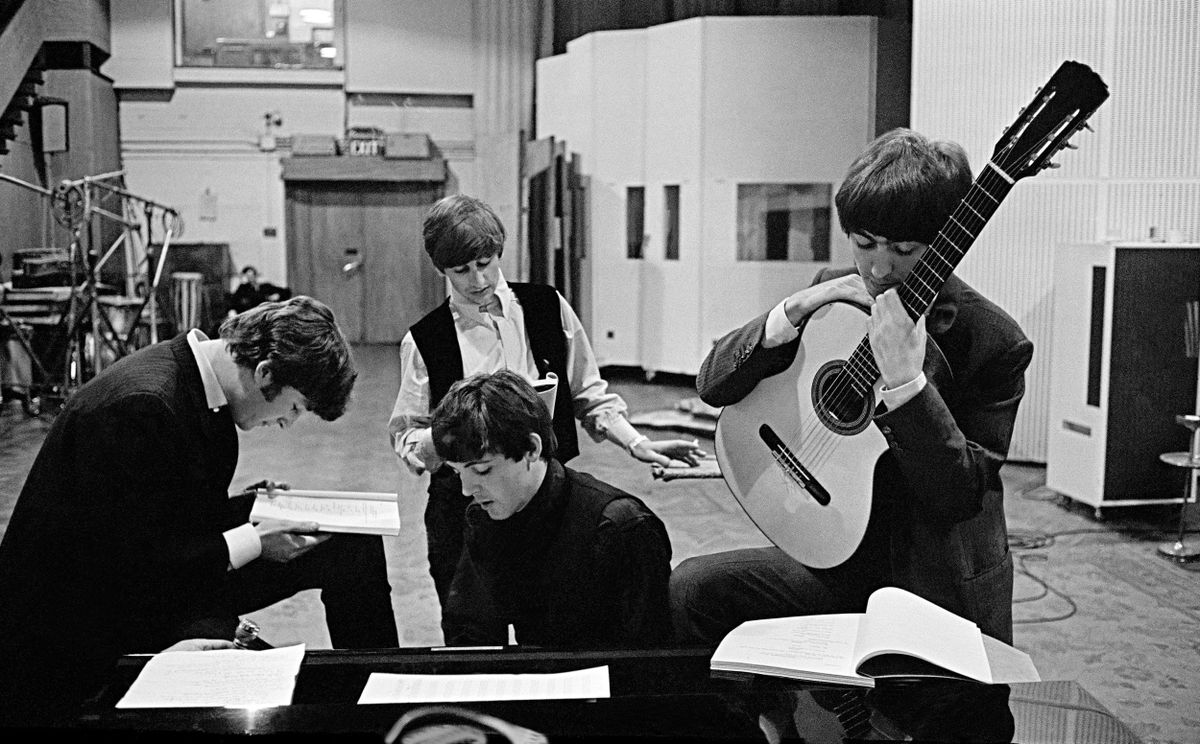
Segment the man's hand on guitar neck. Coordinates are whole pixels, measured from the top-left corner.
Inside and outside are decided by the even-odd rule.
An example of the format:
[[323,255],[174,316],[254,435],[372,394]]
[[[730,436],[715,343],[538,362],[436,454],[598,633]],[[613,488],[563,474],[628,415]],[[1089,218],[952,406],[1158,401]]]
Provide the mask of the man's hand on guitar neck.
[[[926,319],[922,314],[915,323],[908,314],[895,289],[890,289],[875,298],[868,324],[868,338],[885,390],[895,390],[922,377],[927,338]],[[892,400],[888,408],[893,408],[918,393],[923,385],[916,385],[914,391],[902,401]]]

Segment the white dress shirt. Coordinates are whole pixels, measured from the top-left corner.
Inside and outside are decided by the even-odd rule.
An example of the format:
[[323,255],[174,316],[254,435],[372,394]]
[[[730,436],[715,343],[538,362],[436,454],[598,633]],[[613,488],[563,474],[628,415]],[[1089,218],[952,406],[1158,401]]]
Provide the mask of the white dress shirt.
[[[482,312],[478,305],[451,288],[449,304],[462,357],[464,376],[510,369],[532,381],[540,376],[527,337],[522,306],[501,273],[494,293],[500,302],[500,315]],[[598,442],[610,437],[624,448],[639,435],[626,419],[627,405],[620,396],[607,390],[607,383],[602,379],[584,328],[570,305],[559,295],[560,318],[566,343],[572,412],[591,438]],[[388,426],[392,447],[399,456],[415,445],[418,436],[430,426],[430,387],[427,367],[410,331],[400,345],[401,385]]]
[[[187,340],[196,360],[206,397],[206,405],[214,412],[229,404],[227,398],[209,361],[200,351],[199,344],[210,339],[198,329],[194,329],[188,333]],[[229,569],[238,569],[261,556],[261,541],[253,525],[248,522],[223,533],[229,553]]]

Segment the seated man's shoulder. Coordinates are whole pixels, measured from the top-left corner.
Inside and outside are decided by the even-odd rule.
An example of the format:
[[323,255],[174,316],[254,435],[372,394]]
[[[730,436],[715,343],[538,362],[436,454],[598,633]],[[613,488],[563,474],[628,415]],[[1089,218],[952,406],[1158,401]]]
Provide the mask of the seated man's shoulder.
[[564,468],[568,478],[572,483],[576,494],[586,498],[606,501],[601,513],[604,520],[614,524],[625,524],[648,518],[658,521],[657,517],[638,497],[602,481],[589,474]]
[[655,521],[660,521],[654,513],[641,501],[635,497],[627,495],[613,500],[607,504],[603,511],[603,519],[615,524],[626,524],[649,518]]
[[571,483],[572,489],[577,493],[613,498],[634,498],[632,495],[595,477],[588,473],[575,470],[569,467],[563,466],[562,470],[567,481]]

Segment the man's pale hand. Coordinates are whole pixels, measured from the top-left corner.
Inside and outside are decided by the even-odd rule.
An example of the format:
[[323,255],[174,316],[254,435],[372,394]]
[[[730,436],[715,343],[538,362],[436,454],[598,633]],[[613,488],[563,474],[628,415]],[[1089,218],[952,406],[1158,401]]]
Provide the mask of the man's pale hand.
[[234,649],[238,648],[234,642],[221,639],[211,639],[195,638],[180,641],[164,649],[162,653],[173,652],[202,651],[211,650]]
[[868,325],[868,336],[881,378],[888,389],[893,389],[917,378],[923,368],[927,335],[924,315],[914,323],[894,289],[890,289],[876,298]]
[[416,435],[415,440],[406,445],[400,454],[401,460],[412,474],[419,475],[437,470],[441,466],[443,461],[438,457],[432,439],[431,429],[424,429]]
[[664,467],[669,466],[672,460],[682,461],[691,466],[698,465],[700,459],[706,456],[705,451],[700,448],[697,440],[653,440],[647,439],[632,447],[631,454],[638,460],[653,464],[658,464]]
[[793,326],[797,326],[823,305],[836,301],[847,301],[869,308],[873,301],[860,275],[853,273],[801,289],[787,298],[784,308],[786,316]]
[[297,558],[331,537],[331,533],[318,533],[319,525],[314,522],[293,522],[273,520],[265,520],[254,525],[262,545],[261,557],[273,562],[284,563]]
[[269,479],[263,479],[246,487],[242,493],[251,493],[263,490],[267,491],[269,496],[273,496],[275,491],[285,491],[290,489],[290,485],[285,482],[279,482]]

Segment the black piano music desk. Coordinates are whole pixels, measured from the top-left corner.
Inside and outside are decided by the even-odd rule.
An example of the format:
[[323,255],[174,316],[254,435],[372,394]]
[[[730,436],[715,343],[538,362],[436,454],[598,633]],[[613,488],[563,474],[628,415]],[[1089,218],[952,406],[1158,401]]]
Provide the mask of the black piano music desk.
[[762,716],[776,724],[787,741],[826,744],[871,740],[1018,742],[1022,744],[1137,744],[1135,735],[1075,682],[1044,682],[1006,686],[929,680],[881,683],[874,689],[817,685],[765,677],[713,676],[708,668],[710,650],[690,648],[634,651],[544,651],[509,648],[501,650],[400,649],[372,651],[310,650],[302,664],[291,705],[264,709],[173,709],[117,710],[113,707],[138,674],[147,657],[123,657],[103,698],[65,736],[82,741],[251,741],[246,735],[260,735],[261,741],[381,741],[398,718],[418,705],[357,705],[357,699],[371,673],[549,673],[608,666],[612,698],[591,701],[579,700],[467,703],[462,706],[545,734],[552,741],[770,741],[761,727]]

